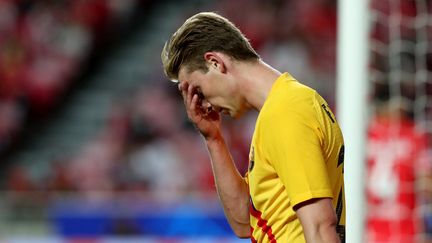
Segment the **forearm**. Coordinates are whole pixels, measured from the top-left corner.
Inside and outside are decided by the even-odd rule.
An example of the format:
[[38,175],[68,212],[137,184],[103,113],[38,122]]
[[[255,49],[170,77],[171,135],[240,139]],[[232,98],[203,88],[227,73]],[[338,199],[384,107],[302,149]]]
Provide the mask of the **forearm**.
[[312,232],[310,231],[305,233],[306,242],[311,243],[340,243],[340,240],[337,233],[336,234],[336,229],[335,225],[323,225],[321,226],[316,228],[316,230]]
[[329,198],[320,198],[316,199],[312,199],[308,201],[302,203],[295,206],[294,209],[302,225],[305,238],[307,243],[339,243],[340,241],[339,237],[336,230],[337,221],[337,217],[332,205],[332,200]]
[[219,197],[225,212],[227,219],[236,235],[240,237],[249,237],[250,233],[249,218],[249,194],[248,187],[244,179],[240,174],[235,166],[234,162],[223,138],[220,136],[213,139],[206,139],[207,146],[211,159],[215,182]]

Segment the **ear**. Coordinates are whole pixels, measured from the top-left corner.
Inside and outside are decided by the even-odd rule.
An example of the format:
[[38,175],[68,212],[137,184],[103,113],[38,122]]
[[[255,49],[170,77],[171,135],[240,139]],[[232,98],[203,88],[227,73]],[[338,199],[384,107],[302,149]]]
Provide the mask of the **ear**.
[[208,52],[204,53],[204,59],[206,62],[209,68],[215,68],[219,70],[220,72],[225,73],[226,73],[226,64],[224,58],[220,53],[216,52]]

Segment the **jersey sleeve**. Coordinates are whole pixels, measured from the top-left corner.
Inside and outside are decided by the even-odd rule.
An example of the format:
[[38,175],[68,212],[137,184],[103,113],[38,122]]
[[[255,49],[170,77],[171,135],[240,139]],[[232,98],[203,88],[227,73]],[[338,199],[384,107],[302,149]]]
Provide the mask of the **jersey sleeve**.
[[293,206],[313,198],[332,198],[333,195],[328,176],[326,164],[322,149],[323,137],[320,133],[318,123],[314,121],[314,109],[303,109],[300,111],[277,108],[269,112],[267,117],[263,119],[262,135],[263,141],[263,148],[266,154],[268,161],[274,168],[285,187],[289,197]]

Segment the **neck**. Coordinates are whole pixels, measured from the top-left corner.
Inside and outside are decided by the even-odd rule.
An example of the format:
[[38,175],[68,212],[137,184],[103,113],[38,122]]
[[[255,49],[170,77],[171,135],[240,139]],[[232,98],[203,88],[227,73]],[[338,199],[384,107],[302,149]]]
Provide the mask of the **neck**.
[[267,64],[261,60],[256,61],[258,62],[248,63],[241,63],[238,67],[238,72],[237,72],[239,84],[239,89],[249,106],[255,110],[260,111],[266,100],[271,90],[273,84],[276,80],[281,74],[281,73]]

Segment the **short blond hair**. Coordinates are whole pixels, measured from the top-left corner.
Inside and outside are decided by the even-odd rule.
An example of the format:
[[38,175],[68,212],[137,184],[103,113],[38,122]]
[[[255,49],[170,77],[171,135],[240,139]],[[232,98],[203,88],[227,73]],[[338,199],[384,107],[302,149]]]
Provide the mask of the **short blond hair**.
[[184,22],[165,44],[161,54],[161,58],[166,76],[172,80],[177,80],[181,66],[185,66],[189,72],[197,70],[205,72],[209,71],[204,59],[204,53],[211,51],[216,51],[221,52],[236,60],[243,61],[256,60],[260,57],[252,47],[248,40],[235,25],[225,18],[213,12],[201,12],[191,17]]

